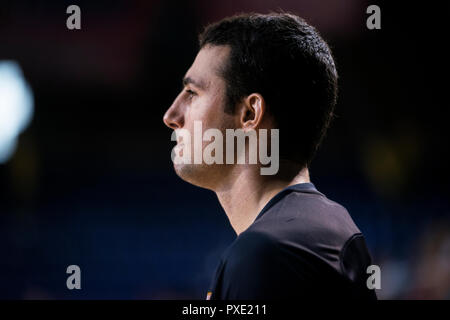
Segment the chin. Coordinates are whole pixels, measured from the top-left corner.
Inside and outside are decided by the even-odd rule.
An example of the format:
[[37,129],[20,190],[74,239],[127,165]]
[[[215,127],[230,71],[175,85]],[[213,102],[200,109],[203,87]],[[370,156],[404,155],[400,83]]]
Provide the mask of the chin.
[[208,189],[213,190],[213,186],[212,183],[217,182],[217,179],[213,179],[216,175],[214,172],[214,166],[203,164],[175,164],[174,167],[176,174],[183,180],[196,186]]
[[201,187],[205,187],[203,182],[207,176],[207,171],[204,165],[198,164],[175,164],[174,167],[176,174],[183,180],[194,185]]

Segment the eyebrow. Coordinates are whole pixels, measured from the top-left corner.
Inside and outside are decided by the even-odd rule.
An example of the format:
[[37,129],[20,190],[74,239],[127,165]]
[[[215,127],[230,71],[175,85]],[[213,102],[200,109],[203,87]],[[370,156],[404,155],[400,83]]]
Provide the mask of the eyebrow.
[[200,80],[196,80],[190,77],[184,77],[182,81],[182,83],[183,87],[188,86],[186,85],[191,84],[199,88],[200,89],[206,89],[207,87],[207,83],[204,83],[206,82]]

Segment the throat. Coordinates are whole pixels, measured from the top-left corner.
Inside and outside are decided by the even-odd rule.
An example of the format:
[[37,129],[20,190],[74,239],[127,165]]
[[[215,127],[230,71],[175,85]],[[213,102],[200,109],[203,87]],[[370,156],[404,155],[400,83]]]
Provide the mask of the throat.
[[229,183],[227,187],[216,191],[217,197],[227,216],[234,231],[239,235],[251,226],[265,205],[278,193],[288,186],[300,183],[310,182],[309,177],[308,168],[300,171],[293,179],[287,180],[283,179],[265,178],[259,175],[255,176],[244,172],[236,176],[233,182]]

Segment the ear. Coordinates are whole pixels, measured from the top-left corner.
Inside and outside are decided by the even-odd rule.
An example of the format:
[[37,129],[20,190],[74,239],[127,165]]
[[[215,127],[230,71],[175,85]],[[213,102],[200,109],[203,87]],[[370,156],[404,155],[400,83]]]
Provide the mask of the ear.
[[266,109],[265,101],[261,95],[257,93],[252,93],[244,99],[245,100],[241,103],[241,107],[239,111],[239,117],[240,127],[245,130],[248,129],[256,129],[260,126],[264,116]]

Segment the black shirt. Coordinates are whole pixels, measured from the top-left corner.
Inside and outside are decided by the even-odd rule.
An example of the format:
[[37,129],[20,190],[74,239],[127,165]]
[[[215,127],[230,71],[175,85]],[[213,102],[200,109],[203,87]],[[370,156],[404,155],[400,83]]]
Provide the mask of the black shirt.
[[317,190],[312,183],[302,183],[284,189],[268,202],[248,229],[240,234],[224,253],[217,268],[206,299],[224,300],[245,299],[294,299],[298,298],[319,299],[376,299],[375,291],[367,289],[366,280],[370,275],[365,272],[371,261],[363,236],[344,207],[328,198]]

